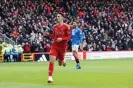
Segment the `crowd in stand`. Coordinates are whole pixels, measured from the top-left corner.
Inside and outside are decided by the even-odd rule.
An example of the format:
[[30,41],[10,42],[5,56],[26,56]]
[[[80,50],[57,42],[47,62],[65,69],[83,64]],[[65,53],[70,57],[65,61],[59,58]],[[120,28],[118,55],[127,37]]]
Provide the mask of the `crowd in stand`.
[[48,52],[50,49],[50,47],[52,40],[51,38],[43,36],[42,32],[47,31],[51,33],[52,33],[52,28],[56,21],[55,17],[58,12],[62,12],[63,13],[65,18],[64,22],[71,25],[73,21],[77,21],[79,26],[83,31],[84,35],[85,33],[85,38],[83,42],[83,49],[87,51],[106,51],[127,50],[133,50],[133,32],[128,31],[129,27],[129,25],[133,28],[133,25],[130,25],[132,23],[133,21],[133,0],[46,0],[1,0],[0,3],[0,32],[13,39],[16,43],[16,44],[20,44],[23,46],[24,52]]

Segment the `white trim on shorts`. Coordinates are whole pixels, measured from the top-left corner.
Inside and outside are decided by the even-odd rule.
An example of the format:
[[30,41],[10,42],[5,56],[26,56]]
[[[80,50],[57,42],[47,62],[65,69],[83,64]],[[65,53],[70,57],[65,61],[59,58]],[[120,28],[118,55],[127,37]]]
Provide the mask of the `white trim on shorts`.
[[79,45],[72,45],[72,51],[74,51],[78,52]]

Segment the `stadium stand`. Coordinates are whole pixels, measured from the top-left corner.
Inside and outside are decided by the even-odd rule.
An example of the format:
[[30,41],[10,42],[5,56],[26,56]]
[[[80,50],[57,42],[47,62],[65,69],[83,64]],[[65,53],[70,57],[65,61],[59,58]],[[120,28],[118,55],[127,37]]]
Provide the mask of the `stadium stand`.
[[21,44],[24,50],[24,52],[28,53],[35,52],[48,52],[50,48],[50,45],[52,41],[51,38],[45,37],[42,36],[42,31],[47,30],[52,31],[52,27],[55,23],[55,17],[57,12],[61,12],[63,13],[65,18],[65,22],[71,25],[71,23],[76,19],[79,24],[80,28],[82,28],[85,35],[85,38],[83,44],[83,49],[87,51],[106,51],[127,50],[133,50],[133,32],[128,31],[128,27],[133,20],[133,0],[4,0],[0,1],[0,33],[4,34],[11,39],[17,44]]

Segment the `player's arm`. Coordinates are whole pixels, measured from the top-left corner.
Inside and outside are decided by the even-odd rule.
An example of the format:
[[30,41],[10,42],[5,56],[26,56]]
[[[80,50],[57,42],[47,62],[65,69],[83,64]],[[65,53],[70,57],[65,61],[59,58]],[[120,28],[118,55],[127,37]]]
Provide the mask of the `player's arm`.
[[54,34],[48,34],[47,36],[51,37],[52,38],[56,37],[55,36]]
[[71,38],[71,30],[69,26],[67,25],[66,31],[67,35],[66,37],[62,37],[62,40],[70,40]]
[[44,36],[48,36],[52,38],[54,38],[55,35],[53,34],[47,33],[49,32],[44,32],[43,34]]
[[74,29],[71,29],[71,42],[73,40],[72,35],[73,35],[73,31],[72,30]]
[[79,34],[80,44],[80,50],[83,50],[83,40],[84,36],[83,35],[82,30],[79,30]]
[[[42,33],[46,36],[48,36],[52,38],[56,37],[55,36],[54,32],[52,33],[54,34],[52,34],[48,32],[47,32]],[[53,29],[54,31],[54,27],[55,27],[54,25]]]
[[83,39],[83,34],[81,29],[80,29],[78,34],[79,34],[80,45],[82,43]]

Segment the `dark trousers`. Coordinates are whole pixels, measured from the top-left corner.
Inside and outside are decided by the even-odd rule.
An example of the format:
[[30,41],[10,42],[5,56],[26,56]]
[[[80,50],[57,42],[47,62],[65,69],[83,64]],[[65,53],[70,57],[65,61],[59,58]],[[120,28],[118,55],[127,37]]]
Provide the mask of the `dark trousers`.
[[4,55],[4,62],[11,62],[11,60],[10,55]]
[[14,62],[17,62],[18,60],[18,55],[16,54],[14,54],[13,57]]

